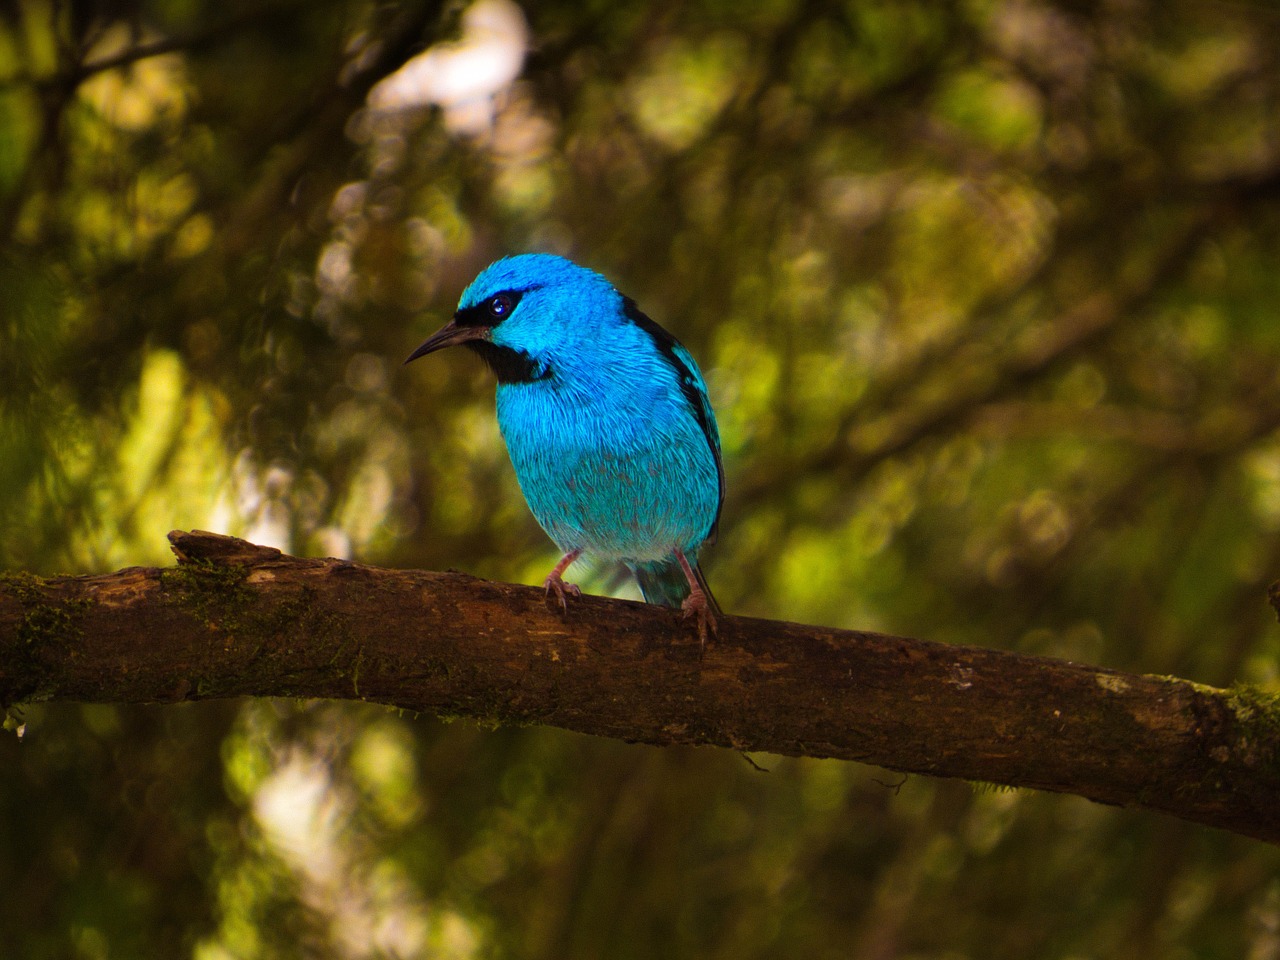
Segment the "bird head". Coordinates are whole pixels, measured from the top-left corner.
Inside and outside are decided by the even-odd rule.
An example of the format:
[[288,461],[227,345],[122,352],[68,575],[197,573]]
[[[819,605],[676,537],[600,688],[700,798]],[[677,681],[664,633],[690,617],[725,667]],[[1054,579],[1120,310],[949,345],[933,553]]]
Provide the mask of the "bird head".
[[479,354],[494,371],[501,383],[528,382],[551,377],[556,358],[564,356],[598,333],[595,328],[617,313],[621,297],[605,277],[565,259],[551,254],[529,254],[501,259],[483,270],[463,293],[453,319],[414,350],[405,363],[446,347],[461,344]]

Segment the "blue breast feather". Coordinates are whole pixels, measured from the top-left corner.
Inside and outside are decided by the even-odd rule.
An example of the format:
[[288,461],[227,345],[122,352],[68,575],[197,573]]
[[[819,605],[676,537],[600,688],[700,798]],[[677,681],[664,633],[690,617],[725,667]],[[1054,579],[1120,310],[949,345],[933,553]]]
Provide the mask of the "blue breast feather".
[[[682,389],[676,369],[657,351],[644,331],[621,320],[609,341],[577,355],[567,354],[552,361],[548,380],[500,385],[497,396],[497,415],[521,488],[536,519],[563,551],[584,547],[600,559],[639,562],[666,558],[679,548],[692,558],[711,532],[719,511],[721,481],[716,456]],[[703,384],[690,358],[688,367]]]

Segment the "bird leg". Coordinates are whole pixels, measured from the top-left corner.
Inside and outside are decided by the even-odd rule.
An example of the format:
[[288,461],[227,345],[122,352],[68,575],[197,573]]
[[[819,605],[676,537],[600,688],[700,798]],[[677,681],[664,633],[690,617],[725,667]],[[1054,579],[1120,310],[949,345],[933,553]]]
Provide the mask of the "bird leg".
[[575,597],[581,597],[581,590],[576,584],[566,583],[561,576],[568,568],[582,554],[582,548],[577,548],[564,555],[544,581],[544,586],[548,599],[553,595],[561,607],[563,614],[567,614],[567,606],[566,593]]
[[675,554],[690,587],[690,595],[681,603],[685,619],[696,615],[700,644],[705,647],[708,629],[713,634],[718,636],[718,625],[705,592],[702,588],[690,564],[682,551],[677,550]]

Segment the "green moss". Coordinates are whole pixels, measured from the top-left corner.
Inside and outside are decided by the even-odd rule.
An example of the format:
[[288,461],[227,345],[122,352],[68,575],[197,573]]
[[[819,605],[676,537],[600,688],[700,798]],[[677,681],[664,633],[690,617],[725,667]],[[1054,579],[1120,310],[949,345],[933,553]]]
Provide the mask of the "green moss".
[[305,622],[308,633],[325,635],[329,632],[325,627],[333,627],[332,618],[315,613],[316,590],[305,586],[298,595],[279,600],[261,608],[245,611],[245,625],[257,637],[279,636],[295,626]]
[[260,595],[246,583],[252,568],[244,565],[216,563],[204,560],[182,561],[176,567],[161,571],[161,582],[171,602],[181,606],[196,616],[205,628],[233,639],[246,637],[259,639],[277,633],[299,617],[303,601],[297,598],[260,610]]
[[[328,645],[333,653],[327,665],[331,677],[343,677],[351,668],[351,639],[340,618],[328,612],[318,600],[317,591],[309,585],[292,594],[277,590],[263,591],[248,582],[252,567],[198,560],[185,561],[161,574],[161,581],[171,602],[181,606],[199,620],[205,628],[232,641],[249,643],[253,649],[253,663],[263,679],[272,678],[278,685],[294,679],[315,678],[314,668],[306,667],[300,675],[291,659],[294,649],[291,639],[305,634],[311,643]],[[198,677],[194,682],[195,697],[214,697],[223,692],[219,680]],[[359,665],[357,661],[353,685],[358,683]]]
[[46,580],[27,573],[0,573],[0,590],[6,591],[20,603],[23,609],[22,618],[15,631],[16,645],[10,652],[14,669],[3,697],[8,704],[46,697],[50,665],[62,661],[72,649],[85,638],[81,623],[84,615],[96,602],[87,598],[59,599]]
[[485,730],[494,731],[503,728],[522,728],[538,725],[541,721],[540,715],[527,710],[513,711],[508,692],[493,689],[482,694],[473,694],[457,701],[461,716]]
[[965,781],[973,792],[978,795],[987,794],[995,794],[1015,792],[1022,788],[1012,785],[976,780],[967,780]]
[[17,630],[17,636],[21,643],[29,647],[58,643],[68,647],[72,642],[83,639],[84,634],[79,625],[79,620],[87,609],[92,606],[92,601],[85,599],[36,604],[28,610]]
[[[233,640],[252,634],[256,593],[246,585],[250,569],[243,565],[214,563],[204,560],[189,560],[161,572],[161,583],[168,601],[191,613],[209,630]],[[223,693],[222,684],[215,678],[197,676],[192,679],[192,696],[197,699],[215,697]]]
[[1242,745],[1246,750],[1260,752],[1274,769],[1280,769],[1280,693],[1268,693],[1250,686],[1239,684],[1225,692],[1225,703],[1234,714],[1240,731]]
[[1147,675],[1151,678],[1184,687],[1203,695],[1215,698],[1219,697],[1223,692],[1221,688],[1172,675],[1154,675]]
[[23,646],[32,647],[52,642],[67,643],[84,638],[79,622],[85,612],[93,606],[94,601],[86,598],[68,599],[53,599],[47,580],[24,572],[0,572],[0,590],[8,591],[24,608],[25,614],[15,633]]
[[0,591],[8,592],[24,605],[41,602],[45,597],[47,585],[43,578],[24,572],[0,572]]
[[248,567],[236,564],[217,564],[203,560],[183,562],[161,572],[161,584],[176,602],[189,607],[210,628],[234,631],[238,611],[253,601],[253,593],[244,585],[250,571]]

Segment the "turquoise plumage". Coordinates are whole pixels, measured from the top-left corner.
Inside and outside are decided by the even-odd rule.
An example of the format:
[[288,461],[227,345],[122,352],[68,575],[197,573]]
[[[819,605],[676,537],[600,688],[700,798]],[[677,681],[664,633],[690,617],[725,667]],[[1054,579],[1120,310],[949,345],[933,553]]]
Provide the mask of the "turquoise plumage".
[[461,343],[480,355],[497,375],[497,416],[520,486],[536,519],[565,555],[545,580],[546,590],[567,610],[566,594],[578,595],[578,587],[563,582],[563,572],[582,554],[623,563],[634,573],[647,602],[685,609],[686,616],[697,616],[700,637],[715,629],[718,609],[697,563],[700,549],[715,538],[724,492],[719,435],[703,377],[694,359],[676,339],[642,313],[601,275],[556,255],[528,254],[499,260],[480,273],[462,295],[454,319],[415,350],[405,363],[444,347]]

